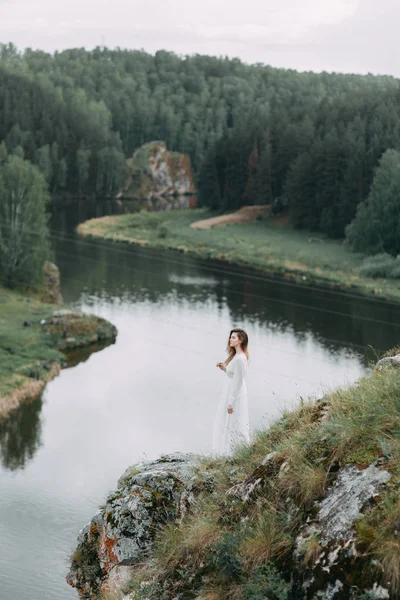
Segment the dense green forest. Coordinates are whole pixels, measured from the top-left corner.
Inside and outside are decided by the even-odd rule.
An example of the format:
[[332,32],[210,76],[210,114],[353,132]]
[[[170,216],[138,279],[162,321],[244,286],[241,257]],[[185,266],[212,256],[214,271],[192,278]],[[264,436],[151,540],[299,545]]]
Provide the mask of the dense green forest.
[[368,197],[376,168],[383,152],[400,147],[400,82],[392,77],[303,73],[258,64],[247,65],[238,60],[198,55],[183,57],[162,50],[152,55],[140,51],[97,49],[90,51],[76,49],[50,54],[29,49],[21,53],[11,44],[0,47],[0,140],[5,150],[31,161],[40,168],[53,195],[65,192],[75,196],[90,194],[111,196],[118,190],[125,175],[126,157],[142,144],[155,139],[164,140],[170,150],[188,153],[194,166],[200,202],[218,210],[232,210],[246,203],[273,203],[276,207],[287,206],[293,225],[324,232],[333,237],[341,237],[356,213],[357,205]]

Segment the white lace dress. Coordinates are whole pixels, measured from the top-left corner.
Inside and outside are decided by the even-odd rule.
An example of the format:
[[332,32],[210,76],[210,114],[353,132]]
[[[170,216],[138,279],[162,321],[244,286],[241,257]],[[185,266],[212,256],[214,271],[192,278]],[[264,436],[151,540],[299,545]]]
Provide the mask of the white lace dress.
[[[248,364],[247,359],[244,353],[240,353],[235,355],[231,362],[227,366],[226,374],[230,380],[224,387],[218,407],[214,423],[213,436],[213,453],[217,455],[230,455],[235,447],[238,443],[249,443],[250,439],[249,420],[247,392],[247,382]],[[233,408],[233,413],[229,414],[227,410],[230,404]]]

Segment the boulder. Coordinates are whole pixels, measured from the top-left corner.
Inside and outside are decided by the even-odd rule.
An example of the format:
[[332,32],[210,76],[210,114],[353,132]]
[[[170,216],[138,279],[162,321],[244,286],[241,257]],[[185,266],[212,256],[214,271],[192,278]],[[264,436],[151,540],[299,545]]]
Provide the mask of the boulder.
[[376,363],[375,369],[379,371],[384,370],[388,368],[393,367],[397,368],[400,367],[400,354],[396,354],[398,355],[383,358]]
[[[334,483],[327,491],[321,502],[317,503],[315,517],[310,517],[296,539],[296,549],[294,554],[298,561],[298,571],[306,597],[311,598],[318,593],[324,598],[342,598],[341,590],[350,586],[355,590],[365,590],[368,582],[365,572],[366,563],[362,554],[357,548],[356,523],[362,516],[362,510],[377,498],[381,486],[389,482],[392,474],[372,463],[368,468],[362,470],[353,465],[347,465],[340,470]],[[303,558],[313,544],[311,565],[304,565]],[[377,582],[371,580],[371,589],[377,589]],[[371,578],[377,575],[369,568]],[[379,588],[381,593],[384,588]]]
[[[127,469],[118,482],[118,489],[108,496],[105,505],[79,535],[67,582],[78,590],[81,597],[92,597],[99,593],[119,592],[135,571],[135,565],[152,560],[151,552],[155,533],[167,523],[180,524],[201,490],[212,494],[219,469],[199,471],[196,467],[199,461],[195,455],[173,454],[154,461],[139,463]],[[382,586],[378,566],[372,570],[371,557],[363,553],[358,544],[355,524],[363,515],[364,509],[372,504],[393,476],[383,468],[383,459],[362,470],[350,464],[340,469],[322,499],[309,508],[307,521],[297,530],[294,552],[284,560],[289,569],[293,598],[342,600],[350,598],[347,591],[352,588],[355,599],[367,592],[369,598],[389,598],[389,591]],[[230,488],[226,496],[227,503],[239,500],[248,506],[269,495],[269,486],[287,467],[286,456],[272,451],[247,479]],[[136,594],[132,592],[123,600],[135,600]]]
[[[153,461],[141,462],[127,469],[118,482],[117,490],[108,496],[105,505],[79,534],[77,547],[71,562],[71,569],[66,581],[79,592],[82,597],[115,588],[119,581],[129,577],[130,569],[123,569],[139,562],[148,556],[156,531],[170,520],[174,522],[180,519],[182,496],[186,484],[192,479],[197,462],[196,455],[178,453]],[[184,505],[189,500],[185,494]]]

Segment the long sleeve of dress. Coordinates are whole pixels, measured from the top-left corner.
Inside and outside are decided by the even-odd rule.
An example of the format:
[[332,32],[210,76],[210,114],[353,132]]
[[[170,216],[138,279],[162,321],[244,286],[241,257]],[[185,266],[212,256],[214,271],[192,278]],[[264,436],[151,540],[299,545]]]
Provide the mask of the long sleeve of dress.
[[245,382],[245,365],[243,360],[239,359],[235,361],[233,376],[233,380],[230,386],[229,393],[230,399],[230,403],[234,408],[237,401],[241,394],[244,382]]

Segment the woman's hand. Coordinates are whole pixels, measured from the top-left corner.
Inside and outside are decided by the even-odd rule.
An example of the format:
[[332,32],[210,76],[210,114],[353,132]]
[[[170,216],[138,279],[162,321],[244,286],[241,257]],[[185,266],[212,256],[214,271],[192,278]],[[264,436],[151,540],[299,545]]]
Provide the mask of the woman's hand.
[[222,370],[222,371],[226,372],[226,367],[224,363],[225,362],[217,362],[216,366]]
[[232,405],[228,405],[228,406],[227,410],[228,414],[233,414],[234,410],[233,412],[233,408]]

